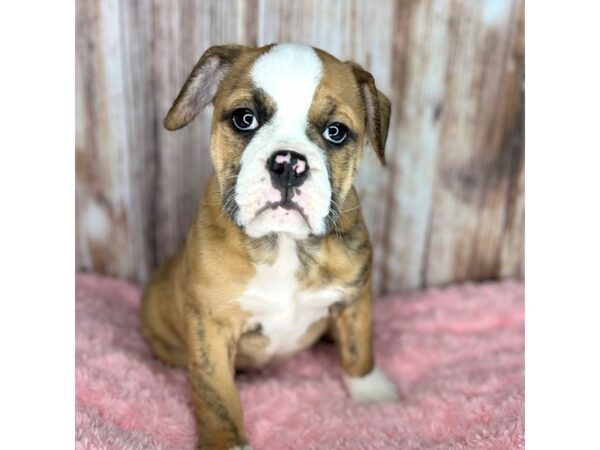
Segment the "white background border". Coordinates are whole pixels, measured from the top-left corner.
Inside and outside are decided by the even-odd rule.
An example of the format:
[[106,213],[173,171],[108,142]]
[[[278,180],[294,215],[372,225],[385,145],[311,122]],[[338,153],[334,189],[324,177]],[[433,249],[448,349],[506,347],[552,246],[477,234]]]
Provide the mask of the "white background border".
[[0,134],[0,408],[1,425],[0,449],[68,449],[74,447],[74,156],[74,1],[6,1],[0,5]]
[[526,322],[526,448],[535,450],[560,449],[600,449],[600,262],[600,32],[599,3],[589,1],[544,1],[526,0]]

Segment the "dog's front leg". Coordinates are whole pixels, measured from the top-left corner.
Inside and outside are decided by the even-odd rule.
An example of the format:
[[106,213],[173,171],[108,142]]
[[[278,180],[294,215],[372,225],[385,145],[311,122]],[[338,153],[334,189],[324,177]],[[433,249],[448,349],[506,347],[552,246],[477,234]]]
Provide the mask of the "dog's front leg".
[[400,399],[395,387],[383,372],[374,364],[373,345],[373,302],[370,283],[366,285],[355,300],[333,315],[332,322],[337,343],[339,347],[344,374],[344,381],[353,399],[360,402],[373,402],[394,401]]
[[194,310],[188,318],[189,373],[198,428],[201,437],[197,449],[225,450],[232,449],[249,449],[243,428],[242,408],[234,380],[234,363],[237,344],[232,330],[219,324],[201,312]]

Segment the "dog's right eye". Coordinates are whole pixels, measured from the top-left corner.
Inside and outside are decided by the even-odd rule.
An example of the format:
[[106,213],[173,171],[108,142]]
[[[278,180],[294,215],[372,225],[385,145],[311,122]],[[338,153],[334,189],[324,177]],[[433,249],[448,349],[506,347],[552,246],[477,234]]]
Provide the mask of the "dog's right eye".
[[259,127],[258,121],[254,113],[250,110],[246,108],[241,108],[234,111],[232,115],[232,121],[235,127],[240,131],[249,131],[254,130]]

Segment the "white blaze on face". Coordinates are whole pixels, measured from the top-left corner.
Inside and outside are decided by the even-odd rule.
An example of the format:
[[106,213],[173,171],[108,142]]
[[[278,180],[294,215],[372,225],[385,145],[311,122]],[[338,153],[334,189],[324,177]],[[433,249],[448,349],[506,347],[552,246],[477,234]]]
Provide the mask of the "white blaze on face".
[[[331,189],[323,150],[307,137],[308,114],[314,94],[322,75],[323,67],[320,59],[311,47],[297,44],[281,44],[275,46],[257,59],[250,73],[255,87],[263,90],[275,104],[276,112],[267,124],[262,124],[242,154],[240,171],[236,184],[235,199],[239,207],[238,220],[250,236],[259,237],[272,232],[285,232],[299,239],[310,234],[323,234],[326,229],[325,219],[329,211],[331,195]],[[293,189],[294,193],[292,200],[302,209],[305,219],[298,211],[291,209],[264,207],[282,200],[281,191],[273,187],[266,162],[273,153],[281,150],[292,150],[304,156],[309,169],[307,178],[302,185]],[[298,162],[294,168],[298,174],[306,170],[305,162]],[[257,216],[262,207],[262,212]]]

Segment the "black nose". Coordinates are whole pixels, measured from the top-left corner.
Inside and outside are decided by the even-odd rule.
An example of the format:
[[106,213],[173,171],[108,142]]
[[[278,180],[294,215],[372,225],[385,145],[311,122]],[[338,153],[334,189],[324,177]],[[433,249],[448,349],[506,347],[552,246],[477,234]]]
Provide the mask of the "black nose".
[[272,183],[275,188],[287,190],[292,187],[297,187],[301,185],[307,177],[309,171],[309,167],[306,158],[302,155],[296,152],[288,150],[282,150],[274,153],[267,161],[267,167],[271,176]]

